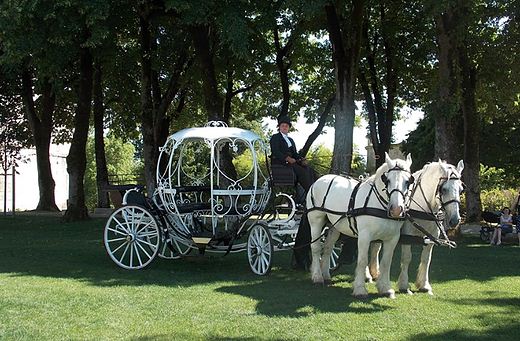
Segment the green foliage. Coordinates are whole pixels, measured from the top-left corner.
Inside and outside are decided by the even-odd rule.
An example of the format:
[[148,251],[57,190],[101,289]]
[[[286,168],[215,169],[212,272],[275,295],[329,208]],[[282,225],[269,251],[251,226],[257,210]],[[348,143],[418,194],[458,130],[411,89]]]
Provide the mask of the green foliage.
[[[319,175],[323,175],[328,174],[332,172],[331,168],[331,164],[333,152],[324,145],[320,144],[310,149],[306,157],[310,165]],[[351,176],[357,176],[365,173],[365,161],[356,148],[355,149],[351,168],[352,172]]]
[[511,207],[514,203],[518,192],[515,188],[519,187],[519,179],[514,177],[507,173],[507,171],[503,169],[494,167],[488,167],[481,164],[480,171],[481,197],[482,209],[486,211],[495,211],[500,210],[504,207]]
[[[114,184],[119,184],[116,182],[133,183],[139,182],[142,172],[142,163],[134,158],[135,153],[135,149],[133,145],[118,138],[110,137],[105,137],[105,149],[108,172],[109,176]],[[86,203],[88,208],[92,209],[96,207],[97,203],[96,168],[94,145],[93,137],[89,137],[87,144],[87,165],[85,177],[85,189]]]
[[499,211],[506,207],[513,209],[512,207],[519,192],[513,189],[508,189],[492,188],[490,189],[482,190],[481,193],[482,211]]
[[26,120],[24,120],[22,108],[20,107],[21,99],[17,92],[19,85],[16,81],[0,71],[0,162],[0,167],[5,168],[9,168],[18,163],[21,159],[19,152],[23,148],[30,146],[33,142],[30,135]]
[[[237,172],[238,177],[242,178],[249,174],[251,175],[246,178],[246,180],[243,184],[246,186],[252,186],[252,173],[249,172],[253,172],[253,160],[251,150],[245,150],[244,152],[237,156],[233,160],[233,164]],[[257,163],[260,167],[260,171],[264,177],[269,178],[269,174],[267,171],[266,157],[263,153],[257,152],[256,155],[257,159]],[[262,184],[262,176],[258,175],[259,186]]]

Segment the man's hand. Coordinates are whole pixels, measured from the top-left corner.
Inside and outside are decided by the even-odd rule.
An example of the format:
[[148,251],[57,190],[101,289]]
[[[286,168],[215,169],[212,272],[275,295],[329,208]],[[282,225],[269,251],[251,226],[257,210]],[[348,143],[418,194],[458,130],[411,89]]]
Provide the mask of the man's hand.
[[290,164],[292,164],[296,163],[296,159],[293,158],[289,156],[286,158],[286,162]]

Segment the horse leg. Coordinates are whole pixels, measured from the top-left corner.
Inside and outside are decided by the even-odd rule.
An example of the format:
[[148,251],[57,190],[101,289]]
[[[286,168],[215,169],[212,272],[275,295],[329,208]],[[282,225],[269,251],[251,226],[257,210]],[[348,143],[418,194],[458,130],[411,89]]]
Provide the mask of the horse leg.
[[[318,241],[311,244],[311,252],[312,260],[310,268],[312,281],[316,284],[323,284],[324,281],[320,265],[322,246],[318,239]],[[308,220],[311,230],[311,241],[313,241],[320,238],[321,235],[326,222],[326,215],[323,213],[318,211],[308,212]]]
[[421,260],[419,266],[415,285],[420,292],[424,292],[433,295],[432,289],[429,280],[429,268],[431,260],[433,245],[427,245],[423,247],[421,255]]
[[401,264],[400,274],[398,280],[398,287],[400,292],[403,293],[412,294],[412,293],[409,287],[409,275],[408,277],[409,266],[412,256],[411,249],[411,245],[403,244],[401,246],[401,261],[400,266]]
[[392,261],[394,251],[400,236],[399,232],[398,230],[394,237],[390,239],[384,241],[382,256],[380,266],[380,275],[376,284],[377,289],[379,294],[391,298],[395,298],[395,291],[391,288],[390,279],[390,269]]
[[335,229],[336,228],[331,228],[328,232],[327,237],[323,246],[323,250],[321,258],[321,269],[323,277],[325,284],[330,284],[331,280],[330,269],[330,259],[334,246],[340,235],[340,232]]
[[357,264],[355,272],[355,278],[353,284],[353,295],[354,297],[363,299],[368,297],[368,292],[365,285],[365,271],[367,267],[368,263],[368,254],[370,243],[370,238],[365,234],[360,233],[358,237],[358,253]]
[[379,276],[379,253],[381,249],[382,245],[382,243],[378,242],[372,242],[370,248],[370,262],[368,268],[366,272],[366,281],[370,283],[377,280]]

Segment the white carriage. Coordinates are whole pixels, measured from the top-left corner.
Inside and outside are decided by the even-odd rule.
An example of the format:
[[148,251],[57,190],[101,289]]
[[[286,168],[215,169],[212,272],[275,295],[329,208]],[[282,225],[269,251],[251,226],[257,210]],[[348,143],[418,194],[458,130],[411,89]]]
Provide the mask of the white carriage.
[[[191,251],[224,253],[246,251],[251,269],[255,274],[266,275],[271,269],[274,251],[292,249],[303,211],[299,209],[290,195],[283,193],[272,195],[272,175],[267,160],[268,151],[266,145],[258,135],[251,131],[227,126],[221,122],[210,122],[205,127],[187,128],[171,135],[161,149],[157,167],[157,188],[150,198],[144,196],[139,188],[127,191],[123,199],[124,206],[114,211],[107,221],[104,232],[104,245],[110,257],[117,265],[126,269],[138,269],[146,267],[157,256],[168,259],[176,259],[188,255]],[[337,254],[332,255],[332,266],[336,266]]]

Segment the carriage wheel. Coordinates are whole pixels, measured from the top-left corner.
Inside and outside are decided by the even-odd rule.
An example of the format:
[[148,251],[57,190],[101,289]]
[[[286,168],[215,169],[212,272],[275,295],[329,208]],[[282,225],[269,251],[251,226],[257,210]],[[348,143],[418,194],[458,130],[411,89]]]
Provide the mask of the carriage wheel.
[[262,224],[255,224],[250,230],[248,238],[247,249],[248,258],[250,267],[253,272],[258,275],[266,275],[271,271],[272,261],[274,250],[271,234],[266,226]]
[[175,251],[172,251],[169,246],[165,242],[161,242],[158,254],[159,257],[165,259],[178,259],[189,254],[193,248],[189,245],[177,240],[178,239],[171,237],[171,244]]
[[161,242],[159,246],[158,257],[162,258],[163,259],[171,259],[169,260],[177,259],[181,258],[181,257],[180,253],[176,251],[172,251],[172,250],[168,244],[172,242],[170,242],[162,241],[161,239]]
[[331,272],[335,271],[340,268],[339,257],[340,256],[342,249],[342,244],[338,241],[337,241],[334,246],[332,250],[332,252],[330,256],[330,262],[329,269]]
[[186,244],[183,240],[179,240],[175,238],[172,238],[172,242],[174,247],[180,255],[184,256],[189,254],[193,249],[192,246],[191,248],[192,243]]
[[104,245],[111,259],[119,266],[126,269],[141,269],[148,265],[154,258],[158,252],[160,241],[159,228],[156,220],[149,211],[139,206],[133,205],[128,205],[117,209],[109,218],[106,224],[104,232]]

